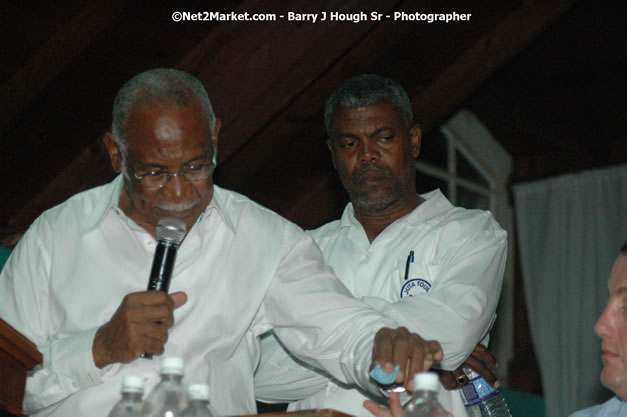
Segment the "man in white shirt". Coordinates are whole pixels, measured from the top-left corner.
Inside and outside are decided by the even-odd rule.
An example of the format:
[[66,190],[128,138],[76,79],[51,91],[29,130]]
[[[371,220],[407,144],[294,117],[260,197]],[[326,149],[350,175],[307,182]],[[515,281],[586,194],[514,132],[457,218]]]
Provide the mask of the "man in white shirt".
[[[123,376],[131,374],[145,376],[147,392],[157,383],[159,361],[139,357],[146,351],[185,359],[185,382],[211,385],[211,401],[221,415],[254,414],[253,372],[259,359],[259,335],[273,328],[289,350],[311,366],[320,367],[338,379],[377,391],[367,374],[372,361],[387,370],[404,365],[395,381],[406,384],[414,372],[443,357],[438,344],[402,329],[380,329],[398,325],[352,297],[323,262],[319,249],[301,229],[244,197],[213,185],[212,179],[220,127],[202,84],[190,75],[177,70],[161,69],[144,72],[125,84],[114,99],[112,132],[104,138],[114,170],[120,174],[113,182],[79,194],[42,214],[26,232],[0,274],[0,316],[37,344],[44,362],[29,374],[23,407],[28,415],[65,417],[72,416],[105,417],[118,398]],[[188,232],[179,248],[171,284],[172,294],[145,290],[156,243],[155,225],[162,216],[176,216],[185,222]]]
[[[329,138],[327,142],[335,168],[351,200],[340,219],[323,226],[311,233],[323,252],[324,259],[354,296],[417,333],[440,342],[445,357],[439,366],[449,371],[458,368],[480,342],[486,343],[499,298],[506,256],[506,234],[488,212],[455,207],[437,190],[421,195],[416,194],[414,159],[419,156],[421,133],[419,126],[412,123],[413,111],[405,90],[394,81],[376,75],[362,75],[348,80],[332,93],[325,106],[325,122]],[[331,408],[354,415],[369,415],[362,405],[366,398],[384,403],[383,397],[375,397],[356,386],[338,381],[331,376],[309,371],[290,358],[270,335],[262,341],[262,363],[255,377],[257,395],[262,401],[283,402],[306,398],[291,405],[288,409]],[[458,391],[440,389],[440,402],[457,417],[467,415]]]

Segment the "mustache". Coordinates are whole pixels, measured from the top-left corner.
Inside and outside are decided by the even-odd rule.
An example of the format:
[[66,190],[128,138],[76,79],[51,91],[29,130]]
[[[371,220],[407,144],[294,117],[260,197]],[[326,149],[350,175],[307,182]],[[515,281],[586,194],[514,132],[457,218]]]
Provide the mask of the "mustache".
[[200,202],[200,200],[193,200],[180,202],[175,203],[166,201],[157,203],[153,206],[156,208],[165,211],[176,212],[180,212],[188,210],[192,208]]
[[353,182],[357,184],[363,182],[367,178],[371,178],[373,177],[390,179],[392,178],[392,174],[389,169],[385,167],[379,167],[375,165],[370,164],[366,164],[361,166],[351,174],[351,178]]

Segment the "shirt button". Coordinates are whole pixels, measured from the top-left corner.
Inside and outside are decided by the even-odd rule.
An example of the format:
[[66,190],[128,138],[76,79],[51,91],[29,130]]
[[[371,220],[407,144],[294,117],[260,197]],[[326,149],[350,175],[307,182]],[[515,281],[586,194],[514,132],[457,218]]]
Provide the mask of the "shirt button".
[[73,380],[72,385],[74,388],[78,388],[79,387],[79,383],[75,381],[74,382]]

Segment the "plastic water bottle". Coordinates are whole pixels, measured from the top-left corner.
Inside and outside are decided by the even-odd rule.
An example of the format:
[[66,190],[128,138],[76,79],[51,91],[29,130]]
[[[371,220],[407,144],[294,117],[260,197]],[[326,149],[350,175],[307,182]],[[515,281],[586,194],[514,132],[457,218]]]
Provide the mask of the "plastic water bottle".
[[470,368],[464,367],[463,370],[469,380],[467,384],[461,388],[461,395],[467,410],[470,417],[512,417],[504,398],[500,390],[494,388],[474,370]]
[[403,417],[453,417],[450,413],[445,410],[439,402],[437,396],[440,385],[439,381],[439,377],[436,373],[430,372],[421,372],[414,375],[414,391],[412,396],[408,403],[403,408]]
[[188,391],[190,398],[190,402],[186,409],[182,412],[181,417],[218,417],[218,415],[214,408],[209,403],[209,386],[206,384],[192,384],[188,386]]
[[144,390],[144,381],[142,377],[132,375],[128,375],[123,378],[121,391],[122,397],[118,403],[114,406],[108,415],[108,417],[141,417],[143,403],[142,399]]
[[160,369],[161,381],[152,391],[148,396],[145,401],[142,413],[142,417],[180,417],[182,412],[188,404],[188,397],[182,381],[184,370],[182,359],[177,357],[165,357],[161,360]]

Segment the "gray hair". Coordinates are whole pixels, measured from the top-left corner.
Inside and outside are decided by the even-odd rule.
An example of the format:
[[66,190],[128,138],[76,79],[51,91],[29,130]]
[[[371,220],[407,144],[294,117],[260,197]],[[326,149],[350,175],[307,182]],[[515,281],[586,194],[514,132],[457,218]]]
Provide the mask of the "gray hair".
[[129,114],[134,105],[139,103],[144,104],[158,103],[166,105],[183,106],[192,104],[197,99],[209,124],[210,134],[213,134],[216,123],[216,118],[206,91],[203,85],[197,78],[186,72],[174,69],[158,68],[140,73],[125,83],[118,92],[114,100],[112,120],[112,134],[121,151],[123,160],[126,156],[128,143],[126,132],[126,126]]
[[347,80],[334,90],[326,103],[324,116],[327,133],[331,136],[331,131],[335,116],[340,109],[353,109],[368,106],[382,101],[390,103],[398,114],[406,129],[410,129],[413,118],[413,113],[411,103],[405,89],[396,82],[388,78],[373,74],[362,74]]

